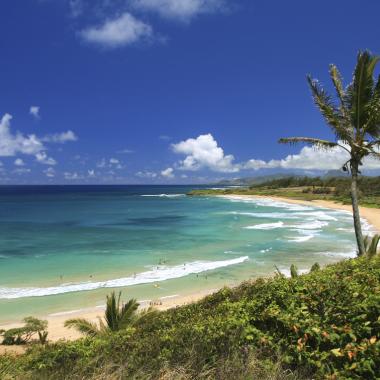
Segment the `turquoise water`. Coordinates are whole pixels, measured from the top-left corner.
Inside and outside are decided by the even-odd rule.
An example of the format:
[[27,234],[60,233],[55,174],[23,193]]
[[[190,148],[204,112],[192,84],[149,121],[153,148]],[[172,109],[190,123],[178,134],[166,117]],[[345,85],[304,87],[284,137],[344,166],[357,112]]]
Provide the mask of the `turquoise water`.
[[302,270],[307,270],[315,262],[325,264],[355,255],[351,215],[346,212],[283,203],[266,200],[243,201],[208,197],[186,197],[189,187],[137,186],[79,186],[75,187],[0,187],[0,323],[31,315],[45,315],[104,304],[104,296],[112,289],[122,289],[125,297],[135,297],[140,300],[157,300],[163,297],[189,294],[200,290],[235,284],[242,280],[272,273],[275,265],[285,272],[293,262]]

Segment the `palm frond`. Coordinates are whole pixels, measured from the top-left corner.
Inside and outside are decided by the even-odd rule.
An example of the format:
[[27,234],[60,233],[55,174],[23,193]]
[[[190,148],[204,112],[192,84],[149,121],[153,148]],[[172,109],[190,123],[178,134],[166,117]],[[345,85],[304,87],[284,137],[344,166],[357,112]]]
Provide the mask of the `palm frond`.
[[363,127],[363,134],[367,134],[371,138],[376,139],[380,137],[380,92],[374,92],[372,99],[369,102],[366,107],[367,120],[365,125]]
[[288,138],[281,138],[279,139],[279,143],[286,144],[293,144],[304,143],[310,145],[315,146],[322,149],[329,149],[334,147],[339,146],[338,143],[320,139],[315,138],[301,137],[290,137]]
[[376,65],[379,61],[380,57],[373,56],[367,51],[359,52],[357,60],[357,64],[354,71],[352,84],[348,87],[347,94],[349,99],[351,119],[352,123],[356,130],[356,133],[360,138],[364,138],[364,134],[363,127],[367,124],[368,118],[368,105],[370,102],[374,93],[374,80],[373,75]]
[[119,292],[117,299],[114,291],[109,295],[107,295],[106,302],[106,306],[105,315],[104,317],[107,325],[110,330],[115,331],[118,329],[119,311],[121,292]]
[[334,64],[330,65],[330,76],[336,91],[338,99],[339,99],[342,114],[346,115],[348,111],[346,107],[345,98],[345,94],[342,77],[338,69]]
[[374,151],[372,152],[368,155],[372,158],[380,160],[380,153],[378,152],[374,152]]
[[380,94],[380,76],[379,74],[377,81],[377,82],[375,86],[374,92],[377,94]]
[[85,319],[81,318],[76,318],[78,319],[70,319],[65,321],[64,326],[69,328],[73,328],[82,333],[89,336],[94,336],[99,334],[99,330],[97,325]]
[[311,76],[307,76],[307,80],[312,93],[313,98],[316,105],[318,107],[326,122],[331,128],[334,133],[338,139],[343,141],[348,142],[352,139],[353,133],[352,129],[350,125],[349,120],[345,113],[342,110],[342,105],[340,110],[336,107],[332,100],[331,96],[324,90],[317,80],[311,78]]
[[127,303],[122,306],[120,314],[120,325],[124,327],[127,325],[131,324],[135,321],[137,317],[136,312],[139,306],[139,304],[136,299],[130,299]]
[[291,278],[295,278],[298,277],[299,273],[298,275],[298,270],[296,266],[293,263],[290,268],[290,272]]
[[364,238],[364,242],[365,252],[367,257],[370,258],[374,257],[377,254],[378,250],[378,246],[380,239],[380,235],[377,234],[372,237],[367,236]]

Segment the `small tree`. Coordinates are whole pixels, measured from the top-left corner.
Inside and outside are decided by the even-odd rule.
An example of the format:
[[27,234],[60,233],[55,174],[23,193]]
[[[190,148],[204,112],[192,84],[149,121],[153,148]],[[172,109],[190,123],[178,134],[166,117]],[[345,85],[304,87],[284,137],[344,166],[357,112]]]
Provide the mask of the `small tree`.
[[47,330],[48,322],[45,320],[41,320],[30,316],[23,319],[25,325],[18,328],[14,328],[7,330],[1,330],[0,333],[3,337],[3,341],[2,344],[7,345],[16,345],[25,344],[29,342],[36,333],[39,338],[39,342],[43,344],[46,343],[48,334]]
[[86,335],[92,336],[120,330],[132,325],[138,318],[137,311],[139,305],[135,299],[131,299],[125,304],[121,304],[121,292],[119,292],[118,298],[113,291],[111,295],[107,296],[106,308],[104,317],[105,323],[99,317],[99,325],[82,318],[72,319],[65,321],[65,327],[74,328]]

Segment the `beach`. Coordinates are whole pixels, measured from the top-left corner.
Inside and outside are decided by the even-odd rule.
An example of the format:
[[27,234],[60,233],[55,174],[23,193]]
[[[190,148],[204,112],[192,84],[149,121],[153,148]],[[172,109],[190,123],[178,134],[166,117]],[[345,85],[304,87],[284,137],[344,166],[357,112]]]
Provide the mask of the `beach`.
[[[273,196],[251,195],[220,195],[219,197],[230,199],[238,199],[245,200],[249,199],[253,200],[259,198],[266,199],[270,200],[270,199],[287,203],[305,205],[311,205],[316,207],[327,208],[338,210],[348,211],[352,213],[352,205],[346,205],[336,202],[325,200],[314,200],[310,201],[293,199],[289,198]],[[368,223],[372,225],[377,232],[380,232],[380,209],[364,207],[360,206],[360,212],[361,218],[366,219]]]
[[[50,341],[57,341],[61,339],[72,340],[77,339],[81,336],[76,330],[64,328],[64,323],[67,319],[76,318],[85,318],[93,322],[97,322],[99,316],[102,316],[104,311],[104,305],[99,305],[95,307],[89,307],[75,310],[53,313],[41,318],[46,319],[49,323],[48,328]],[[196,292],[186,295],[175,295],[154,299],[150,301],[142,301],[140,308],[145,309],[153,305],[155,309],[162,310],[187,304],[197,301],[210,294],[218,290],[219,288],[197,290]],[[298,205],[310,205],[327,209],[340,210],[351,212],[351,206],[339,204],[334,202],[321,200],[311,201],[296,200],[281,197],[265,196],[237,195],[222,195],[217,197],[226,198],[237,201],[242,200],[244,201],[262,199],[266,201],[281,202]],[[361,216],[378,231],[380,231],[380,210],[376,209],[360,207]],[[23,348],[17,347],[1,347],[1,353],[6,350],[18,353]],[[19,323],[5,324],[0,327],[6,329],[20,326],[20,322]]]
[[[84,336],[74,329],[65,328],[64,324],[66,320],[74,318],[84,318],[94,323],[99,323],[99,317],[103,317],[105,308],[104,306],[101,307],[96,307],[80,310],[69,311],[46,316],[42,318],[48,321],[48,340],[51,342],[55,342],[63,339],[66,340],[75,340]],[[151,303],[142,302],[140,305],[140,310],[145,310],[150,307],[155,310],[166,310],[172,308],[177,307],[196,302],[209,295],[219,290],[220,289],[207,289],[190,295],[182,296],[169,297],[153,301]],[[20,345],[6,346],[0,345],[0,354],[8,353],[21,354],[26,350],[27,346],[25,345]],[[0,329],[8,329],[23,326],[19,323],[12,323],[0,326]]]

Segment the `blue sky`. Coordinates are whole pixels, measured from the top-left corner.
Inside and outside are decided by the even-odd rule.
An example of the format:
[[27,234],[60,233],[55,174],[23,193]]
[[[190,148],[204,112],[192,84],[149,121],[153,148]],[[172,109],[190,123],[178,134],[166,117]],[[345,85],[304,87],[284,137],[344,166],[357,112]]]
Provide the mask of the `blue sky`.
[[[327,65],[335,63],[349,83],[358,49],[368,49],[380,55],[380,2],[376,0],[323,0],[317,1],[239,0],[1,0],[0,5],[0,84],[0,183],[189,183],[286,171],[315,172],[316,168],[335,169],[345,157],[342,152],[321,153],[308,148],[279,146],[278,137],[297,135],[333,138],[313,104],[305,79],[309,72],[330,88]],[[367,169],[380,169],[380,163],[368,162]]]

